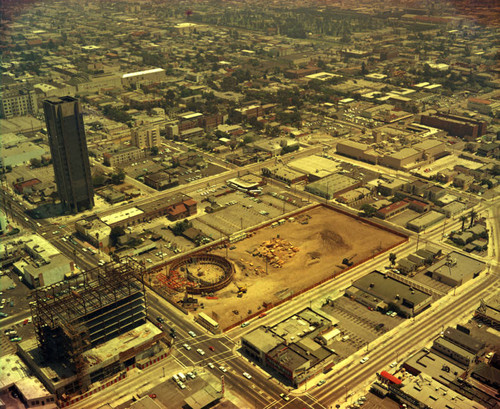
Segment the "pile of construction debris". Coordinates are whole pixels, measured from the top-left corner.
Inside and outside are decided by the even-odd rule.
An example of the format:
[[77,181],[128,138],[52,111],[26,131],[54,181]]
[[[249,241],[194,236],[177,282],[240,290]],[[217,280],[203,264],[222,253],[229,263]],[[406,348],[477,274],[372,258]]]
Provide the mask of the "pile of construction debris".
[[299,251],[298,247],[294,246],[286,240],[277,237],[267,241],[265,241],[256,249],[251,253],[255,257],[261,257],[267,260],[269,264],[273,267],[278,268],[282,268],[283,264],[288,260],[295,256],[295,254]]

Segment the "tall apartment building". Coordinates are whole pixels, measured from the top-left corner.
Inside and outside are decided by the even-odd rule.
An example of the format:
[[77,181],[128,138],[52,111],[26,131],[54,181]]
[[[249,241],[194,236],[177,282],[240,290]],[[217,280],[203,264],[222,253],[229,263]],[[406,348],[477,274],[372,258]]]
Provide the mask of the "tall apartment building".
[[3,91],[1,97],[0,110],[1,117],[5,118],[9,118],[27,115],[29,114],[34,115],[38,113],[37,98],[34,90],[27,91],[21,90],[6,90],[8,91]]
[[81,106],[78,100],[72,97],[67,96],[59,98],[54,97],[44,100],[43,105],[53,163],[56,182],[60,199],[66,209],[74,213],[94,207],[93,190],[88,153]]
[[160,133],[160,129],[159,125],[154,125],[150,126],[145,126],[137,128],[132,130],[132,144],[137,147],[142,149],[156,147],[161,145]]

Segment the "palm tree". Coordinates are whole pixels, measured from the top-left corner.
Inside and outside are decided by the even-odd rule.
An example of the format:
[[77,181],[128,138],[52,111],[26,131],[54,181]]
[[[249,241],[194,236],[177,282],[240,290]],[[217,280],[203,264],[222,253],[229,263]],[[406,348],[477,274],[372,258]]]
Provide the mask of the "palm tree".
[[462,226],[461,230],[464,231],[465,225],[466,220],[467,222],[468,217],[466,215],[462,215],[460,218],[461,223],[462,221]]
[[473,226],[475,219],[477,215],[477,212],[476,211],[472,209],[470,213],[470,223],[469,228],[471,228]]

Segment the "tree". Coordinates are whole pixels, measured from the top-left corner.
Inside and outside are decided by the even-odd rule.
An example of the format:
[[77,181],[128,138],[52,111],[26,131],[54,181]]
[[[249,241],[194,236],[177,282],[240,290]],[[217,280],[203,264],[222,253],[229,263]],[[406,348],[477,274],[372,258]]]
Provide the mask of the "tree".
[[159,151],[159,148],[157,146],[153,146],[152,148],[151,146],[151,155],[155,156],[158,155]]
[[465,222],[467,221],[468,217],[466,215],[462,215],[460,218],[460,220],[462,223],[461,231],[464,231],[465,227]]
[[107,179],[106,178],[103,174],[96,174],[92,179],[93,186],[95,187],[99,187],[105,185]]
[[471,228],[474,224],[475,220],[477,216],[477,212],[473,209],[472,209],[469,216],[470,218],[470,223],[469,228]]
[[397,256],[395,253],[390,253],[389,256],[389,261],[390,261],[392,266],[394,266],[396,262]]
[[123,170],[121,170],[117,173],[113,173],[111,176],[111,183],[115,184],[116,185],[123,183],[123,182],[125,179],[125,174]]
[[369,204],[364,204],[361,208],[361,209],[366,217],[371,217],[376,213],[376,209],[372,206]]
[[174,235],[179,236],[183,234],[185,230],[186,230],[191,227],[192,227],[192,223],[187,219],[184,220],[176,223],[171,229]]

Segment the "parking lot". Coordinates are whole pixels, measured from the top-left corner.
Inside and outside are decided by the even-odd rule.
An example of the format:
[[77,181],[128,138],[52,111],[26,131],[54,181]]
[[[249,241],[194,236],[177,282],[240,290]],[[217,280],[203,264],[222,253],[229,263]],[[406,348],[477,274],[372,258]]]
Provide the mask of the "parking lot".
[[[19,337],[23,339],[33,335],[33,327],[31,321],[31,314],[29,306],[31,299],[31,290],[23,283],[19,279],[13,272],[9,271],[8,273],[2,276],[0,280],[1,298],[2,300],[0,305],[2,313],[8,314],[8,317],[3,317],[0,322],[2,331],[0,345],[2,355],[10,353],[15,347],[15,342],[11,342],[9,338],[14,338]],[[16,332],[7,337],[5,334],[5,330],[13,329]]]
[[[271,191],[272,188],[268,188],[266,193],[257,197],[248,196],[242,192],[236,191],[215,198],[218,204],[225,207],[223,209],[213,213],[207,214],[197,219],[201,223],[199,228],[208,236],[216,231],[228,236],[240,230],[249,228],[271,219],[278,217],[283,214],[302,207],[305,203],[300,199],[285,192],[281,192]],[[208,227],[206,232],[204,226]]]
[[446,293],[452,289],[453,287],[446,284],[442,282],[440,282],[434,279],[428,275],[426,275],[426,270],[424,270],[419,272],[412,277],[412,279],[429,287],[441,292]]
[[[341,337],[333,342],[331,346],[339,356],[339,358],[344,359],[359,350],[385,333],[391,330],[401,323],[404,319],[397,316],[392,317],[378,311],[371,311],[366,307],[346,297],[340,297],[331,304],[322,308],[334,317],[339,320],[338,327],[341,331]],[[349,338],[342,342],[343,337]]]

